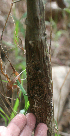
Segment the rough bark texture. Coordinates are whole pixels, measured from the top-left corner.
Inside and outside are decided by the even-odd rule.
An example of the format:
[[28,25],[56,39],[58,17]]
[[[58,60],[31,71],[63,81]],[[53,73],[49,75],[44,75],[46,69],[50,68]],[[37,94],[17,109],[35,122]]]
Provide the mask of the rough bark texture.
[[49,54],[47,50],[46,40],[45,27],[44,7],[42,0],[27,0],[27,9],[26,30],[26,40],[25,38],[26,53],[27,77],[27,92],[29,97],[30,107],[30,112],[34,113],[36,117],[37,121],[37,123],[36,125],[41,122],[46,123],[49,129],[48,132],[48,136],[52,136],[52,112],[52,98],[51,75],[51,64],[49,60]]

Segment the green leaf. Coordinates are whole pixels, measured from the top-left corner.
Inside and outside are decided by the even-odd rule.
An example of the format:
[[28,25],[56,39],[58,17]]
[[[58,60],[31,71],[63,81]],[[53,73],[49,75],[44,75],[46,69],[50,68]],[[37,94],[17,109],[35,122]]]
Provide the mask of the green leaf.
[[70,9],[66,8],[64,10],[68,13],[70,14]]
[[55,136],[62,136],[59,134],[55,133]]
[[25,12],[20,19],[20,20],[26,18],[27,16],[27,12]]
[[15,116],[17,112],[19,104],[19,99],[17,98],[13,108],[13,112],[11,113],[10,120],[11,122],[11,118],[12,120]]
[[0,116],[4,119],[5,123],[5,126],[7,126],[7,120],[5,116],[0,113]]
[[[2,113],[3,114],[9,119],[7,120],[10,120],[9,116],[5,113],[3,109],[0,107],[0,110]],[[0,112],[0,114],[1,114],[1,113]]]
[[2,80],[4,82],[8,83],[8,81]]
[[23,94],[25,101],[25,107],[24,108],[27,113],[27,111],[30,105],[29,103],[27,94],[25,90],[22,86],[18,80],[17,79],[17,83]]

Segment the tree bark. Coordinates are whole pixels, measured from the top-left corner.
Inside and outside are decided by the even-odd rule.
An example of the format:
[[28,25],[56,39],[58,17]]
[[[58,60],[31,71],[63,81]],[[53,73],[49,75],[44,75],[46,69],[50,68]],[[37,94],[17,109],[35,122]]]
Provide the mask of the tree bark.
[[51,63],[49,59],[49,55],[46,43],[45,23],[44,8],[44,6],[42,0],[27,0],[27,11],[26,28],[26,36],[25,40],[26,54],[26,61],[27,79],[27,92],[29,97],[30,107],[30,112],[34,113],[36,117],[37,121],[36,127],[38,123],[42,122],[47,124],[48,128],[48,136],[52,136],[52,119],[53,115],[52,100],[52,95],[51,72]]

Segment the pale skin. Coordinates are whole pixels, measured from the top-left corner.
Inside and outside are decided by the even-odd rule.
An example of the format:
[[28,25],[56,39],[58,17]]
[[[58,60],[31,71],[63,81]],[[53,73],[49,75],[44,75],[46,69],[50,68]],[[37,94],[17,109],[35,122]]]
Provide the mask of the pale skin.
[[[34,130],[36,122],[36,119],[34,115],[35,114],[29,113],[27,114],[26,115],[26,116],[22,114],[17,114],[11,121],[7,127],[4,126],[0,126],[0,136],[32,136],[32,131]],[[35,132],[34,136],[47,136],[47,129],[48,131],[47,125],[43,123],[39,123],[35,131]]]

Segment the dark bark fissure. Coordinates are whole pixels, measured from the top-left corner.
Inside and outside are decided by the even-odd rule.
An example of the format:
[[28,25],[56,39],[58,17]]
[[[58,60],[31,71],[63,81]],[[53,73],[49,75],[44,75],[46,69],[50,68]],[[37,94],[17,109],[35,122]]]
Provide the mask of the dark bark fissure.
[[45,29],[44,8],[42,0],[27,0],[27,13],[26,26],[26,37],[25,41],[26,51],[26,63],[27,69],[27,92],[29,97],[30,107],[30,112],[34,113],[36,117],[37,121],[37,123],[36,125],[41,122],[46,123],[49,128],[48,132],[48,136],[51,136],[52,134],[52,98],[51,81],[51,67],[49,59],[49,54],[47,50],[46,39]]

